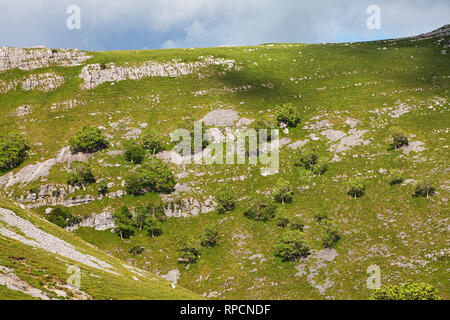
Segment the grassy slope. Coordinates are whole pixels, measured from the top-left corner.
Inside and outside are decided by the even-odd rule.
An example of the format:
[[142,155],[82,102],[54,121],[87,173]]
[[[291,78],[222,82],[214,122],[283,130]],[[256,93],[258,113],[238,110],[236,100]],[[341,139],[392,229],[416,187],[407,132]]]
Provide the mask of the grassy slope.
[[[144,276],[138,276],[124,267],[123,262],[90,245],[76,236],[38,217],[11,204],[7,201],[1,200],[0,206],[13,211],[21,217],[28,220],[41,229],[71,244],[79,251],[93,256],[112,265],[120,275],[112,274],[51,253],[44,250],[31,247],[14,240],[0,236],[0,265],[13,269],[17,276],[32,286],[39,289],[56,298],[56,294],[49,289],[61,289],[69,275],[66,268],[70,265],[77,265],[81,270],[81,290],[88,294],[95,299],[199,299],[198,295],[182,288],[173,289],[168,281],[163,280],[149,273]],[[0,285],[0,300],[7,299],[22,299],[31,297]],[[138,280],[132,279],[137,276]]]
[[[246,47],[106,52],[94,53],[89,63],[163,61],[179,58],[190,61],[206,55],[235,59],[243,70],[224,73],[213,72],[210,77],[199,79],[194,75],[176,78],[148,78],[138,81],[124,81],[112,85],[106,83],[93,90],[79,90],[81,67],[42,69],[63,75],[66,81],[63,86],[49,93],[15,91],[0,96],[2,124],[0,133],[15,129],[25,133],[32,146],[32,156],[23,165],[52,157],[82,125],[88,123],[107,127],[106,133],[115,134],[114,143],[120,141],[121,132],[114,132],[107,124],[129,117],[131,128],[143,122],[166,133],[175,129],[183,117],[200,118],[218,105],[233,106],[244,118],[270,117],[275,104],[291,102],[299,108],[304,123],[318,114],[335,123],[334,129],[348,130],[343,123],[347,116],[360,120],[359,128],[369,130],[364,139],[372,138],[372,144],[353,148],[340,162],[331,164],[328,172],[323,177],[313,177],[303,170],[293,167],[294,152],[286,149],[281,154],[281,174],[296,187],[310,186],[309,190],[295,193],[293,203],[283,208],[291,215],[301,214],[309,226],[306,233],[314,249],[321,249],[320,229],[313,217],[314,211],[320,208],[329,212],[344,235],[336,248],[339,256],[318,272],[315,281],[322,284],[327,278],[335,283],[323,296],[310,285],[305,277],[296,277],[296,263],[285,263],[273,257],[272,246],[282,232],[272,222],[258,223],[243,218],[241,206],[225,217],[213,213],[187,219],[171,219],[163,225],[163,235],[154,240],[141,233],[124,243],[108,231],[78,230],[78,235],[108,252],[147,270],[164,272],[176,268],[182,269],[180,284],[198,293],[220,293],[217,298],[270,298],[307,299],[328,297],[361,299],[369,297],[370,291],[365,286],[367,267],[372,264],[380,265],[383,283],[397,283],[408,279],[426,281],[436,286],[444,297],[450,298],[449,288],[445,286],[448,276],[448,256],[422,266],[415,262],[413,268],[397,266],[396,262],[412,262],[425,259],[423,255],[448,248],[447,218],[448,177],[448,105],[428,109],[436,96],[448,99],[450,58],[440,54],[440,49],[431,41],[410,42],[404,39],[394,44],[385,42],[315,45],[283,45]],[[230,182],[238,198],[255,192],[268,190],[280,176],[259,177],[257,167],[237,166],[189,166],[196,172],[207,172],[202,178],[192,175],[182,180],[196,183],[191,196],[201,197],[211,194],[218,184],[217,180],[246,175],[247,180]],[[186,232],[197,236],[205,225],[219,222],[222,241],[216,249],[203,250],[200,262],[186,270],[176,264],[175,237]],[[402,170],[406,178],[431,178],[438,187],[439,194],[429,199],[412,198],[412,186],[389,186],[386,177],[377,173],[379,168]],[[413,139],[425,143],[426,150],[420,155],[412,153],[407,157],[398,152],[387,152],[386,145],[390,127],[396,125],[417,136]],[[118,157],[107,157],[103,151],[91,160],[97,176],[117,182],[133,167]],[[156,194],[93,203],[71,209],[75,214],[84,215],[101,211],[105,206],[116,207],[123,204],[133,206],[154,199]],[[345,194],[345,177],[358,173],[367,178],[366,195],[360,199],[352,199]],[[409,113],[395,119],[385,116],[377,116],[367,111],[397,106],[401,101],[416,107]],[[85,101],[86,105],[68,111],[50,112],[50,104],[74,98]],[[34,113],[23,118],[5,117],[18,106],[25,103],[33,105]],[[311,132],[303,129],[303,124],[290,131],[289,138],[293,141],[306,138]],[[66,177],[61,166],[53,169],[48,180],[63,183]],[[139,257],[131,256],[127,249],[136,244],[143,244],[147,250]],[[13,70],[0,75],[2,79],[13,79],[32,73]],[[233,93],[223,93],[223,87],[233,88],[251,84],[251,90]],[[262,253],[267,260],[263,264],[243,258],[258,253]],[[98,158],[110,163],[121,163],[122,167],[113,169],[97,165]],[[325,140],[319,143],[321,153],[331,158]],[[210,90],[208,94],[196,97],[191,93],[200,90]],[[382,245],[387,246],[386,254],[375,252]],[[249,238],[242,240],[235,238],[241,233]],[[157,96],[161,99],[159,104],[152,100]],[[273,84],[273,90],[262,84]],[[401,231],[409,236],[401,239]],[[389,50],[376,50],[386,46]],[[83,193],[94,194],[89,189]]]

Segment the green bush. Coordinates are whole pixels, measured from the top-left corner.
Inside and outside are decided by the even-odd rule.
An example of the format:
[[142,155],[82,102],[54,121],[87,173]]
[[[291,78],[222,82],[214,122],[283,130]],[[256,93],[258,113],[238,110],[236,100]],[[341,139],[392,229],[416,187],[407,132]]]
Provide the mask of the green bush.
[[323,228],[322,243],[324,247],[329,248],[333,248],[341,238],[341,236],[337,229],[335,223],[329,220],[324,220],[322,221],[323,225]]
[[291,261],[296,259],[300,257],[305,257],[310,254],[310,249],[308,244],[304,237],[304,233],[298,230],[288,230],[285,234],[284,233],[274,247],[275,255],[280,257],[287,261]]
[[361,180],[357,178],[353,178],[355,179],[350,179],[347,183],[347,193],[353,197],[356,198],[361,197],[365,192],[365,186],[362,180]]
[[441,300],[442,298],[438,295],[438,291],[432,286],[428,284],[424,283],[414,283],[409,281],[404,284],[400,285],[387,285],[383,286],[379,289],[375,289],[370,299],[377,300]]
[[180,263],[189,264],[195,263],[200,257],[200,251],[199,246],[197,242],[191,238],[187,236],[184,236],[179,239],[177,251],[178,251],[178,260]]
[[279,215],[275,218],[275,222],[278,228],[283,228],[287,227],[290,221],[290,220],[287,216],[283,215]]
[[218,188],[216,192],[216,196],[217,208],[218,212],[221,214],[231,211],[235,209],[235,199],[233,194],[231,190],[228,186],[223,185]]
[[71,163],[71,168],[72,172],[69,173],[67,180],[67,184],[72,185],[70,186],[80,185],[84,186],[85,185],[93,183],[96,181],[93,173],[88,164],[79,161],[75,161]]
[[257,132],[259,138],[259,130],[267,130],[267,141],[271,141],[272,137],[271,134],[271,130],[275,128],[276,126],[272,121],[264,119],[256,119],[250,126],[250,128],[255,129]]
[[59,227],[64,228],[72,226],[80,222],[80,219],[73,216],[70,212],[68,208],[59,206],[54,208],[48,216],[47,219],[52,223],[59,226]]
[[135,231],[135,229],[133,225],[133,217],[131,213],[127,207],[123,206],[117,210],[114,214],[115,229],[114,230],[116,233],[120,235],[121,239],[127,239],[134,235]]
[[274,189],[273,188],[272,196],[276,202],[283,203],[281,204],[293,202],[292,201],[293,190],[288,180],[281,178],[280,178],[277,182]]
[[209,225],[204,229],[203,233],[200,238],[200,242],[202,246],[207,247],[213,247],[217,244],[219,236],[219,234],[217,228],[213,225]]
[[326,210],[322,209],[316,209],[314,213],[314,219],[320,223],[325,220],[328,220],[329,218],[329,214]]
[[159,219],[151,215],[148,215],[145,219],[143,225],[143,229],[153,238],[162,234],[162,232],[161,223]]
[[302,218],[298,216],[294,216],[294,217],[290,219],[289,225],[289,229],[292,230],[296,230],[303,231],[304,225],[303,219]]
[[139,144],[136,140],[129,140],[124,142],[124,146],[125,150],[124,154],[125,160],[131,162],[139,164],[144,160],[145,155],[145,151],[144,147]]
[[104,181],[102,181],[97,184],[97,194],[103,196],[107,194],[109,190],[106,182]]
[[390,148],[393,149],[397,149],[401,147],[409,144],[408,138],[406,133],[402,130],[398,128],[393,128],[392,131],[391,135],[391,139]]
[[297,161],[296,165],[299,166],[303,166],[307,169],[311,171],[312,171],[318,162],[319,158],[317,154],[314,150],[308,149],[303,149],[305,150],[300,151],[298,163]]
[[253,197],[248,200],[246,205],[247,209],[244,213],[244,216],[250,219],[260,221],[266,221],[273,218],[277,211],[277,207],[275,203],[266,197],[259,195]]
[[134,246],[128,251],[133,255],[139,255],[143,253],[145,251],[145,247],[141,246]]
[[160,134],[160,133],[153,129],[146,129],[142,135],[142,144],[144,148],[150,151],[153,155],[165,149],[167,142],[163,135]]
[[149,192],[170,193],[174,190],[175,182],[175,178],[167,165],[161,159],[151,159],[150,161],[145,163],[133,174],[126,178],[125,183],[126,191],[130,194],[135,195]]
[[325,158],[319,158],[319,159],[315,165],[313,167],[313,172],[319,176],[325,173],[328,169],[328,160]]
[[72,152],[79,152],[92,153],[104,149],[108,147],[108,143],[105,136],[101,132],[101,130],[94,126],[85,126],[76,133],[74,137],[69,140],[69,144]]
[[427,198],[435,193],[435,188],[432,182],[428,180],[423,180],[416,183],[415,188],[415,196],[420,196],[427,197]]
[[275,112],[278,123],[284,123],[288,125],[290,127],[296,127],[297,125],[300,121],[300,114],[298,110],[290,103],[286,104],[284,104],[276,107]]
[[12,169],[16,167],[21,164],[26,157],[29,148],[24,139],[20,134],[11,133],[0,137],[0,170],[7,170]]
[[401,184],[404,180],[402,173],[398,170],[395,170],[395,169],[391,171],[389,175],[389,184],[392,185]]

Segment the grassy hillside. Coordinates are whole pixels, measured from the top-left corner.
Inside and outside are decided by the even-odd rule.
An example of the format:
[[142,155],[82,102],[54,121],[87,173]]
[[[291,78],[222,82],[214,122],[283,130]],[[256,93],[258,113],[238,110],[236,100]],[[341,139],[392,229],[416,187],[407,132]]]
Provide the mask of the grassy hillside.
[[[103,132],[110,136],[111,148],[96,153],[88,160],[97,178],[116,183],[110,191],[123,189],[119,183],[136,167],[119,155],[107,155],[108,151],[122,148],[124,134],[144,123],[166,135],[179,127],[185,118],[200,119],[214,109],[232,107],[241,117],[273,119],[275,105],[292,103],[301,114],[301,123],[280,136],[293,142],[308,139],[307,146],[315,146],[320,156],[330,159],[328,172],[319,176],[295,165],[299,152],[288,147],[281,148],[279,175],[263,177],[259,173],[260,165],[188,165],[184,168],[171,164],[172,171],[179,175],[178,182],[191,187],[180,198],[204,199],[213,194],[219,185],[230,185],[237,199],[270,191],[281,176],[289,181],[295,190],[292,203],[279,206],[290,217],[301,215],[306,225],[305,234],[315,253],[307,259],[285,262],[274,256],[273,245],[284,232],[272,220],[263,223],[243,217],[244,205],[241,200],[233,212],[223,215],[213,212],[187,218],[171,218],[164,222],[162,235],[153,239],[140,231],[129,240],[122,240],[113,232],[80,227],[72,236],[42,221],[45,227],[83,245],[86,250],[92,250],[79,237],[114,257],[98,252],[105,260],[118,262],[117,258],[150,272],[164,274],[173,269],[180,269],[179,285],[208,298],[228,299],[367,299],[372,292],[366,286],[367,266],[379,265],[382,284],[397,284],[409,280],[426,282],[436,287],[444,298],[450,298],[448,283],[449,151],[448,146],[449,114],[450,57],[441,53],[442,46],[433,39],[415,41],[404,40],[332,44],[271,44],[249,47],[93,52],[85,64],[138,65],[146,61],[167,62],[177,58],[187,62],[199,61],[206,56],[235,60],[237,68],[225,72],[222,66],[210,66],[200,72],[178,77],[155,77],[104,83],[93,89],[81,89],[82,79],[78,77],[83,67],[50,67],[32,71],[10,70],[0,74],[0,80],[11,81],[34,73],[53,72],[65,78],[65,84],[49,92],[14,90],[0,95],[0,135],[14,130],[23,133],[31,147],[29,157],[15,172],[30,164],[55,157],[77,130],[87,124],[104,127]],[[95,277],[86,279],[86,292],[95,298],[182,298],[196,296],[182,289],[177,296],[163,281],[137,287],[133,280],[102,274],[102,279],[110,278],[121,285],[106,280],[99,286]],[[26,264],[11,261],[18,251],[31,264],[47,266],[57,277],[64,278],[65,265],[47,255],[35,255],[23,245],[1,238],[0,265],[12,266],[38,287],[38,282]],[[176,238],[187,233],[197,239],[205,226],[212,223],[219,227],[220,239],[218,247],[202,250],[199,262],[187,268],[177,262]],[[81,217],[126,205],[132,208],[158,199],[157,193],[91,202],[69,208],[73,214]],[[339,154],[329,148],[339,141],[329,141],[322,132],[331,128],[351,136],[352,124],[349,118],[357,121],[354,130],[365,130],[362,143]],[[321,237],[322,227],[313,216],[319,211],[328,213],[343,236],[332,253],[323,249]],[[26,185],[16,185],[3,192],[15,199],[28,192],[31,187],[49,183],[65,185],[67,175],[65,164],[56,164],[45,179]],[[420,142],[422,147],[407,153],[400,150],[388,151],[390,129],[397,126],[407,133],[411,142]],[[365,195],[356,199],[346,194],[346,180],[358,176],[366,182]],[[429,178],[436,188],[436,194],[429,198],[413,197],[415,182]],[[408,183],[393,186],[388,183],[388,172],[399,169]],[[52,109],[51,105],[74,99],[83,102],[72,109]],[[21,117],[12,115],[16,107],[27,104],[33,108],[31,113]],[[95,195],[95,184],[71,195]],[[141,255],[133,255],[128,251],[139,244],[146,249]],[[46,206],[33,209],[44,218]]]

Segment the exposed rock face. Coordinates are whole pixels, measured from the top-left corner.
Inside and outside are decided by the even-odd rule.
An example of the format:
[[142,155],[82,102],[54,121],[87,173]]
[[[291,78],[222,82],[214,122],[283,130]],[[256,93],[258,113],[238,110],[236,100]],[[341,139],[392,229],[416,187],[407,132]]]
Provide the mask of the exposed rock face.
[[0,186],[5,185],[5,187],[9,187],[18,183],[27,183],[35,181],[39,179],[48,175],[51,168],[56,164],[65,162],[69,163],[73,161],[87,161],[88,155],[83,153],[73,154],[70,151],[70,147],[65,147],[59,151],[57,157],[42,162],[38,162],[35,164],[29,165],[25,167],[16,173],[11,172],[7,174],[0,177]]
[[77,100],[78,99],[73,99],[65,101],[58,103],[53,103],[50,110],[55,111],[68,110],[74,108],[79,105],[85,105],[85,102]]
[[46,293],[39,289],[33,287],[29,284],[21,279],[15,274],[13,270],[2,266],[0,266],[0,285],[5,286],[9,289],[22,292],[36,298],[43,300],[49,300],[51,299]]
[[0,80],[0,94],[2,94],[6,93],[11,90],[16,89],[16,88],[19,83],[19,81],[17,80],[11,81],[7,82],[9,81]]
[[206,126],[223,127],[230,127],[234,126],[234,124],[239,118],[238,113],[235,111],[231,109],[219,109],[212,111],[206,115],[200,120],[203,121]]
[[171,62],[161,63],[149,61],[137,66],[131,66],[127,65],[123,66],[117,66],[113,63],[110,63],[105,66],[98,64],[91,64],[83,67],[80,77],[84,80],[83,88],[88,89],[92,89],[105,82],[116,82],[126,80],[139,80],[148,77],[176,77],[190,74],[199,69],[211,65],[222,65],[228,70],[234,67],[235,61],[216,58],[208,57],[198,62],[185,63],[178,60],[172,60]]
[[90,216],[84,219],[78,224],[67,228],[67,230],[72,231],[76,230],[80,227],[91,227],[96,229],[94,230],[98,230],[101,231],[115,228],[114,218],[112,213],[108,211],[105,211],[99,214],[93,214]]
[[90,58],[87,54],[76,49],[62,49],[55,51],[44,48],[24,48],[2,47],[0,49],[0,72],[2,72],[13,69],[18,68],[21,70],[30,70],[47,67],[52,65],[65,66],[77,66],[82,64],[86,60]]
[[55,89],[64,83],[64,78],[54,73],[44,73],[40,74],[33,74],[25,78],[22,84],[22,88],[27,91],[35,89],[46,92],[46,91],[50,91]]
[[[6,227],[0,226],[0,234],[5,237],[14,239],[24,244],[35,247],[40,248],[45,250],[79,262],[92,267],[116,274],[111,265],[105,262],[100,260],[93,256],[82,253],[78,251],[70,244],[38,228],[29,221],[18,216],[13,212],[6,209],[0,208],[0,220],[6,223]],[[8,226],[20,231],[24,235],[16,233],[8,228]]]
[[12,113],[15,115],[21,117],[30,114],[32,111],[32,107],[29,105],[22,105],[15,109],[16,110]]
[[185,217],[196,216],[200,213],[208,213],[216,210],[217,204],[213,200],[212,196],[202,202],[192,198],[184,199],[179,201],[175,201],[167,196],[162,198],[165,203],[165,215],[169,217]]

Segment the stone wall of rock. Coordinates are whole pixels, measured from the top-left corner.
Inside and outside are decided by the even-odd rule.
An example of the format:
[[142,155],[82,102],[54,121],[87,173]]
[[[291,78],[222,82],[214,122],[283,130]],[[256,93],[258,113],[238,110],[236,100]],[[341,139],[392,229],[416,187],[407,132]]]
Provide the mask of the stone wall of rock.
[[64,83],[64,78],[54,73],[43,73],[41,74],[33,74],[25,78],[22,83],[22,88],[27,91],[37,89],[37,90],[47,92],[55,89]]
[[77,66],[82,64],[87,59],[92,58],[87,53],[74,49],[64,49],[52,50],[45,48],[26,48],[4,47],[0,47],[0,72],[2,72],[17,68],[21,70],[30,70],[47,67],[52,65],[63,66]]
[[170,199],[162,199],[165,203],[165,215],[169,217],[185,217],[196,216],[201,213],[208,213],[213,211],[217,209],[217,204],[213,201],[213,197],[211,196],[202,202],[191,197],[192,198],[181,199],[177,201],[174,201]]
[[172,60],[171,62],[161,63],[149,61],[137,66],[131,66],[127,65],[123,66],[117,66],[112,63],[106,65],[92,64],[83,67],[80,77],[84,80],[83,88],[88,89],[92,89],[105,82],[116,82],[126,80],[139,80],[148,77],[176,77],[193,73],[194,71],[209,65],[220,65],[224,66],[226,70],[232,69],[235,64],[234,60],[219,59],[211,57],[206,57],[202,61],[187,63],[176,60]]

